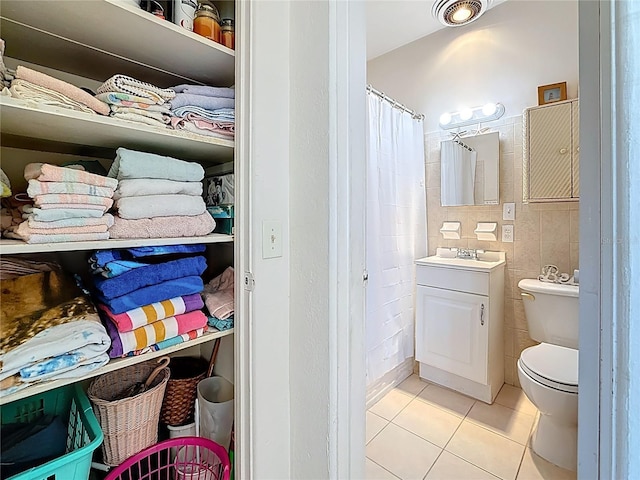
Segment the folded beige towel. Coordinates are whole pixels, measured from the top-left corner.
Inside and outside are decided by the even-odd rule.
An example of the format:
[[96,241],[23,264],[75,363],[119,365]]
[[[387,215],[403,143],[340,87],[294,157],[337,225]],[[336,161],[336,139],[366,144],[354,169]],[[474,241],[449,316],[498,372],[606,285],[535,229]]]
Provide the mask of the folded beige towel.
[[107,115],[111,112],[107,104],[97,99],[88,93],[75,86],[37,71],[28,68],[23,66],[18,66],[16,70],[16,78],[24,80],[42,87],[48,88],[64,95],[69,98],[85,105],[100,114]]
[[40,104],[82,112],[96,115],[96,112],[82,103],[76,101],[62,94],[48,88],[40,86],[24,80],[16,79],[11,84],[9,90],[14,98],[27,101],[31,101]]

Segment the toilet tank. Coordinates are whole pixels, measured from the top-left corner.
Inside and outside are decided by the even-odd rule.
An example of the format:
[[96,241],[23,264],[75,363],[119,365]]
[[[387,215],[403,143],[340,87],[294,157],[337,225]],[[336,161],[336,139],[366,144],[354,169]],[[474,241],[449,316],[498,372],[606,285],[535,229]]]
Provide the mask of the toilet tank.
[[518,284],[523,302],[530,337],[534,340],[575,349],[578,349],[579,324],[578,313],[579,309],[578,305],[579,287],[574,285],[568,285],[542,282],[536,279],[523,279]]

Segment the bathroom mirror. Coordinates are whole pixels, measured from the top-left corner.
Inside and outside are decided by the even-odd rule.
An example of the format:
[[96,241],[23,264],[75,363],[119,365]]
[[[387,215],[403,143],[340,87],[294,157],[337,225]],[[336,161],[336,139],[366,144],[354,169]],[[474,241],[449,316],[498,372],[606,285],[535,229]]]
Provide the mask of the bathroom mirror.
[[499,135],[497,131],[489,133],[449,140],[441,142],[441,206],[447,206],[499,204]]

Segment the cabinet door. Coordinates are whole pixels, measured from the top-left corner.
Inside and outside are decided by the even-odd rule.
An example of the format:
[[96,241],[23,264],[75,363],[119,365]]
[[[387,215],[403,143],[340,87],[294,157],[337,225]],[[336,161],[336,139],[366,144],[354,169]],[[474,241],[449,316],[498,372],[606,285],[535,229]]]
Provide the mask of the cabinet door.
[[579,119],[579,101],[574,101],[572,104],[572,146],[573,150],[572,167],[572,198],[579,198],[580,194],[579,193],[580,184],[579,177],[579,163],[580,153],[579,142],[580,138]]
[[532,201],[550,199],[571,199],[572,159],[572,147],[571,143],[572,117],[571,102],[557,105],[552,105],[529,110],[528,131],[529,199]]
[[416,325],[416,360],[437,368],[483,384],[487,383],[489,297],[436,288],[417,286]]

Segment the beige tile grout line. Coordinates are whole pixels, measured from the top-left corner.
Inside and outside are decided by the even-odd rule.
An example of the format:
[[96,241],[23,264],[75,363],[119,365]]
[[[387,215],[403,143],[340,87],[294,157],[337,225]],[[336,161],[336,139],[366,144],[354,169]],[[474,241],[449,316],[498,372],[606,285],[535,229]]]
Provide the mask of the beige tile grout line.
[[[386,471],[391,475],[396,478],[400,480],[402,480],[401,477],[399,477],[389,470],[383,466],[379,464],[370,458],[369,457],[365,457],[373,463],[377,465],[381,468]],[[368,480],[370,479],[366,479],[364,480]]]

